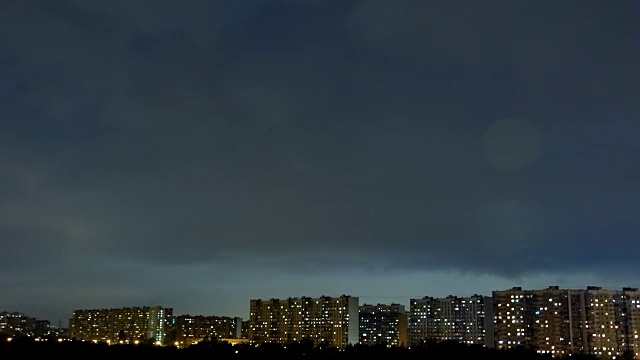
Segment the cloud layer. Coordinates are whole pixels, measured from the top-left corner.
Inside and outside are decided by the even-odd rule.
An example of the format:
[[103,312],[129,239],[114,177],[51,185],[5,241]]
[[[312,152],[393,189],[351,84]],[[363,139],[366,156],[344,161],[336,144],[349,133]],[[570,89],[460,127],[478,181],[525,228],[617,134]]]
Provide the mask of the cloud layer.
[[[3,240],[2,283],[12,284],[30,274],[65,273],[80,287],[91,264],[131,264],[165,274],[179,268],[211,268],[228,263],[252,273],[268,268],[304,274],[353,273],[353,281],[374,270],[394,274],[448,271],[514,279],[545,273],[579,274],[594,271],[613,276],[637,263],[640,148],[637,144],[640,80],[637,64],[637,4],[629,2],[615,6],[583,2],[487,5],[464,1],[437,4],[409,1],[243,1],[161,1],[59,2],[5,1],[0,7],[3,31],[0,40],[0,154],[0,236]],[[93,276],[114,279],[108,265]]]

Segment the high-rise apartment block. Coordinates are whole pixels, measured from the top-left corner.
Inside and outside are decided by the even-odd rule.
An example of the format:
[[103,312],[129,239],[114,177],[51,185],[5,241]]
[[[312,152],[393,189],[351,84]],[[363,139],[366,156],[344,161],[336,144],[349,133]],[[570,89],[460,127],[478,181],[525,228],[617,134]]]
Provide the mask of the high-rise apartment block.
[[237,339],[241,338],[242,323],[242,319],[238,317],[212,316],[192,316],[187,314],[175,317],[173,326],[175,330],[175,342],[179,345],[186,346],[203,341],[207,341],[217,339]]
[[409,340],[410,345],[414,346],[426,343],[452,340],[467,344],[482,345],[492,347],[493,343],[492,321],[492,298],[480,295],[474,295],[467,297],[450,296],[443,298],[426,297],[419,299],[410,299]]
[[324,296],[317,298],[306,297],[266,300],[254,299],[250,300],[250,312],[248,337],[250,342],[256,344],[271,342],[285,344],[308,339],[313,340],[313,344],[339,348],[343,348],[350,344],[356,344],[359,340],[359,298],[343,295],[339,297]]
[[640,343],[638,337],[640,329],[640,292],[635,288],[624,288],[620,290],[608,290],[597,287],[587,287],[587,289],[561,289],[555,285],[546,289],[536,290],[523,290],[519,287],[493,293],[495,317],[495,339],[497,348],[510,348],[521,346],[535,349],[539,352],[555,355],[565,355],[577,353],[608,357],[619,356],[630,350],[637,358],[640,351]]
[[249,320],[243,320],[241,326],[241,334],[240,338],[243,339],[248,339],[249,327]]
[[70,323],[70,337],[80,340],[111,343],[133,343],[144,342],[163,343],[168,332],[173,309],[157,306],[150,307],[139,307],[108,309],[74,310]]
[[386,304],[379,304],[375,305],[363,304],[360,308],[359,316],[360,322],[360,344],[369,345],[407,346],[408,317],[404,305],[396,304],[384,305]]
[[18,312],[5,312],[0,312],[0,334],[11,335],[25,335],[35,337],[44,337],[49,335],[50,322],[47,320],[40,320]]

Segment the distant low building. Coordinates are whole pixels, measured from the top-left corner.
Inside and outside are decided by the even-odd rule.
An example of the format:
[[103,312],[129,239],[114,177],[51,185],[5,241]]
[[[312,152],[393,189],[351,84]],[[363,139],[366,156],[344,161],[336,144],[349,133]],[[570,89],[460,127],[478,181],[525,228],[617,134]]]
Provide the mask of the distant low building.
[[50,325],[49,329],[50,333],[49,337],[60,339],[68,339],[69,337],[69,329],[61,326],[60,324],[56,325]]
[[232,345],[247,344],[249,344],[249,340],[245,338],[234,338],[230,339],[221,339],[218,341],[225,342],[226,342]]
[[47,337],[51,334],[51,325],[49,320],[35,320],[33,323],[32,328],[32,332],[33,336],[42,338]]
[[227,339],[241,339],[242,319],[238,317],[212,316],[204,316],[202,315],[194,316],[186,314],[175,317],[173,325],[175,330],[175,345],[186,346],[203,341]]

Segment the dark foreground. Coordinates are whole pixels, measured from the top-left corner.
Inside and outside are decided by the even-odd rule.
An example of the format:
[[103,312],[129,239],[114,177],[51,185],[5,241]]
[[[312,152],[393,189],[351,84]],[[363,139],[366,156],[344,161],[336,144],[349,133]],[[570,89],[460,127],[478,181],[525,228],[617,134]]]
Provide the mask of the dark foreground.
[[[447,342],[421,347],[414,347],[410,349],[379,346],[354,345],[341,350],[336,349],[316,348],[309,344],[303,343],[291,344],[287,346],[272,344],[265,344],[261,346],[237,345],[214,342],[202,343],[182,349],[149,345],[111,345],[72,341],[59,342],[55,341],[37,342],[30,339],[15,339],[0,342],[0,358],[9,358],[6,354],[23,358],[34,356],[61,357],[90,357],[95,356],[128,357],[175,359],[200,359],[207,357],[218,359],[240,359],[275,358],[280,360],[287,359],[364,359],[369,358],[408,359],[475,359],[518,360],[551,359],[550,355],[537,353],[528,349],[498,350]],[[581,355],[573,355],[570,360],[592,360],[596,357]]]

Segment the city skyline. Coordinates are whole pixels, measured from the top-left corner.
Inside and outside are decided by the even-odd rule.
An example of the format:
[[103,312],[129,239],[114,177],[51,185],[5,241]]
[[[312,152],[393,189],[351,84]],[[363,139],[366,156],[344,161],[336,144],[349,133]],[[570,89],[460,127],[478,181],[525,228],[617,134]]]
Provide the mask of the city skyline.
[[30,338],[36,341],[71,341],[129,345],[150,344],[182,348],[216,339],[234,344],[260,345],[266,343],[286,345],[308,341],[318,347],[343,348],[357,344],[375,346],[418,348],[448,342],[506,350],[519,348],[559,356],[577,354],[590,355],[600,358],[640,356],[640,292],[638,288],[606,289],[596,285],[576,290],[549,286],[543,289],[524,289],[520,287],[493,291],[490,297],[478,294],[469,297],[451,296],[439,298],[428,296],[411,300],[409,309],[398,303],[376,304],[360,303],[359,298],[349,295],[312,297],[308,296],[290,297],[286,299],[250,299],[250,319],[226,316],[175,314],[172,308],[157,306],[75,310],[68,329],[52,329],[48,320],[40,320],[16,313],[0,312],[0,333],[9,343],[15,338]]
[[180,313],[249,317],[248,299],[350,294],[367,303],[408,303],[408,299],[428,296],[487,294],[496,289],[600,286],[608,288],[640,287],[636,272],[640,241],[640,148],[636,137],[640,132],[639,2],[558,1],[512,2],[377,0],[151,1],[9,0],[0,2],[0,290],[0,310],[23,312],[58,323],[77,309],[159,304]]
[[[446,300],[465,300],[485,298],[491,298],[495,293],[526,292],[543,292],[552,290],[571,291],[582,291],[593,289],[608,291],[636,291],[637,288],[628,286],[612,287],[591,284],[583,287],[563,287],[549,284],[538,287],[530,288],[516,285],[506,288],[494,289],[484,293],[470,293],[456,294],[452,293],[442,294],[422,294],[410,297],[396,296],[378,297],[366,296],[362,297],[351,293],[314,295],[315,294],[292,294],[282,297],[259,297],[248,299],[250,309],[254,301],[281,301],[307,299],[351,297],[357,299],[360,307],[374,307],[378,305],[389,306],[401,306],[409,314],[413,303],[420,304],[425,301],[433,300],[437,301]],[[66,318],[53,319],[39,316],[17,309],[0,309],[2,312],[22,314],[35,320],[47,320],[53,325],[65,327],[76,311],[93,311],[156,307],[171,309],[174,317],[181,317],[187,316],[196,317],[212,317],[237,318],[247,321],[251,316],[244,317],[237,314],[228,314],[216,312],[204,313],[173,311],[174,307],[169,304],[147,304],[125,304],[118,306],[90,306],[82,308],[77,307],[72,309]]]

